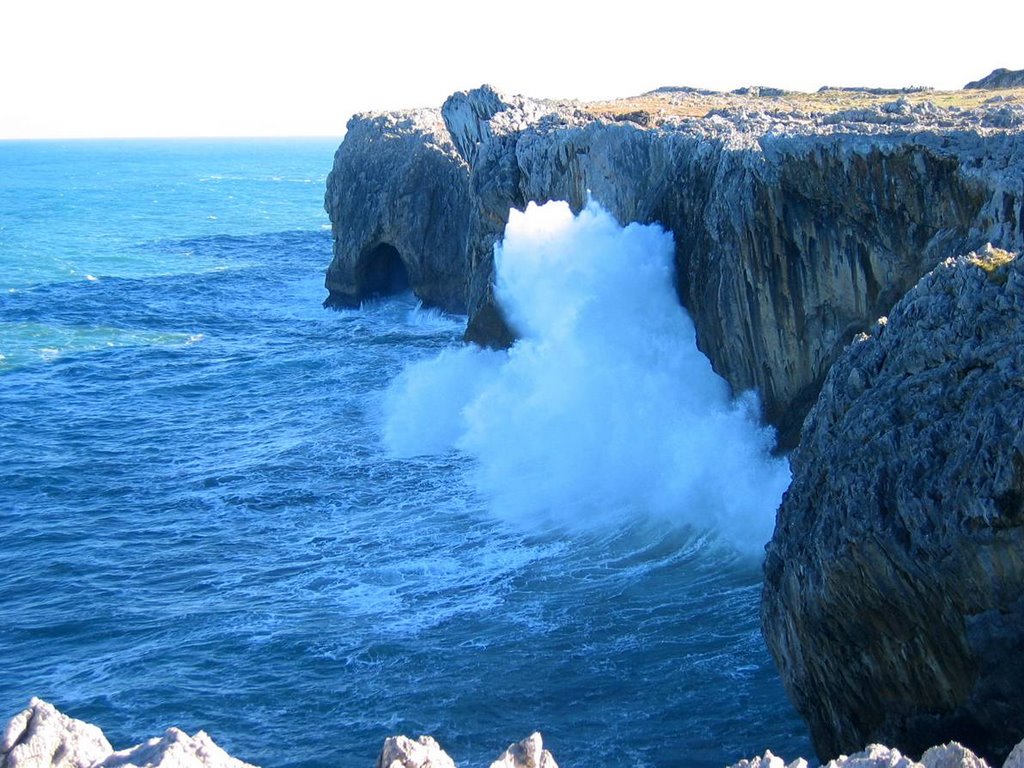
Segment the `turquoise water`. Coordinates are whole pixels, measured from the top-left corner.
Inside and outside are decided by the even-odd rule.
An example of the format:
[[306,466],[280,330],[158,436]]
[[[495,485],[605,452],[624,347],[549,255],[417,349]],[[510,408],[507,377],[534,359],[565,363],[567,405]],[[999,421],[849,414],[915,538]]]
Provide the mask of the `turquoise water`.
[[0,142],[0,559],[0,720],[12,716],[35,694],[103,728],[115,746],[128,746],[172,726],[205,730],[237,757],[267,766],[371,766],[385,735],[433,733],[462,766],[485,765],[509,742],[539,728],[562,766],[584,765],[593,752],[623,754],[635,766],[718,766],[755,752],[810,753],[804,727],[786,701],[757,629],[760,566],[715,543],[714,533],[620,519],[614,526],[536,531],[494,515],[469,482],[472,460],[459,453],[399,460],[381,445],[382,392],[406,364],[458,343],[464,319],[421,309],[408,295],[342,313],[320,309],[331,241],[321,196],[335,141]]

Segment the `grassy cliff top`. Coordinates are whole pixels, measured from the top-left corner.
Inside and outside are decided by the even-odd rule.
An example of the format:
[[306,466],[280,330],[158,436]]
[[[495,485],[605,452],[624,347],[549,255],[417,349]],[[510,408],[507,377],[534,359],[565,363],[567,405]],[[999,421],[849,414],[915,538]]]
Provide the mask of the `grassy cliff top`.
[[938,107],[970,109],[984,105],[1002,103],[1024,105],[1024,87],[993,90],[983,89],[965,89],[950,91],[939,91],[928,89],[853,89],[827,88],[812,93],[753,87],[725,93],[683,88],[664,88],[637,96],[614,100],[583,103],[578,108],[597,117],[620,119],[624,117],[654,120],[661,118],[702,118],[717,110],[741,109],[771,112],[794,112],[826,114],[855,109],[878,107],[898,99],[905,99],[912,104],[931,103]]

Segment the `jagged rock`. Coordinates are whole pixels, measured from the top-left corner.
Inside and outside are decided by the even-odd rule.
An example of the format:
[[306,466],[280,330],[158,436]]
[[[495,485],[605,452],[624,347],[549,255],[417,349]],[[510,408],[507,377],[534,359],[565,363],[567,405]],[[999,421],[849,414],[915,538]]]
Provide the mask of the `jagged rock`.
[[490,768],[558,768],[557,764],[549,751],[544,749],[541,733],[535,732],[528,737],[517,743],[510,745],[502,755],[491,764]]
[[1005,68],[997,68],[987,76],[979,80],[970,82],[963,87],[966,89],[1002,89],[1024,87],[1024,70],[1011,71]]
[[202,731],[191,737],[177,728],[168,729],[163,737],[153,739],[131,748],[115,752],[98,727],[63,715],[50,704],[34,697],[28,707],[9,721],[0,744],[0,768],[256,768],[232,757],[218,747],[206,733]]
[[100,762],[113,751],[100,729],[95,726],[63,715],[48,703],[37,698],[32,698],[27,708],[12,718],[5,729],[0,747],[0,768],[88,768]]
[[[621,221],[659,222],[675,233],[678,289],[695,322],[699,346],[736,391],[758,390],[769,422],[779,427],[781,444],[790,447],[831,363],[855,334],[864,330],[942,259],[994,241],[1011,248],[1024,247],[1024,107],[1014,103],[985,104],[969,109],[937,107],[912,89],[876,99],[870,106],[815,112],[779,109],[780,96],[730,95],[675,89],[647,95],[668,106],[692,104],[705,111],[700,118],[650,111],[651,119],[619,120],[611,111],[589,112],[577,105],[511,97],[486,87],[453,95],[440,110],[353,117],[329,179],[325,203],[335,230],[335,256],[326,279],[333,303],[352,304],[367,294],[366,270],[381,257],[380,244],[394,247],[416,293],[426,302],[469,310],[466,339],[489,345],[507,345],[516,337],[493,298],[493,249],[512,209],[561,198],[580,210],[589,193]],[[704,109],[704,101],[715,99],[727,106]]]
[[970,750],[955,741],[946,744],[932,747],[925,751],[921,758],[920,763],[927,768],[989,768],[988,763],[977,756]]
[[899,751],[879,744],[871,744],[864,750],[848,756],[844,755],[829,761],[823,768],[921,768],[919,764],[902,755]]
[[377,768],[455,768],[455,764],[432,737],[424,735],[415,741],[403,735],[389,737],[385,740],[381,753],[377,761]]
[[805,759],[799,758],[787,764],[782,758],[775,755],[769,750],[760,757],[755,757],[751,759],[744,759],[727,767],[730,768],[808,768],[808,764]]
[[818,755],[824,760],[876,740],[916,755],[931,745],[955,739],[994,764],[1004,759],[1024,731],[1024,525],[1024,260],[990,247],[983,252],[945,261],[920,281],[869,334],[861,335],[832,367],[791,459],[793,482],[779,510],[775,532],[767,550],[762,608],[762,630],[792,700],[808,722]]
[[[968,749],[955,742],[930,748],[924,754],[918,763],[904,756],[897,750],[878,744],[869,745],[866,749],[848,756],[842,755],[828,762],[824,768],[989,768],[988,764]],[[767,750],[763,757],[743,760],[727,768],[807,768],[808,762],[801,757],[787,765],[784,761]],[[1003,768],[1013,768],[1008,764]]]
[[178,728],[169,728],[162,737],[152,739],[128,749],[114,752],[94,768],[255,768],[249,764],[232,757],[214,743],[207,733],[199,731],[193,737]]

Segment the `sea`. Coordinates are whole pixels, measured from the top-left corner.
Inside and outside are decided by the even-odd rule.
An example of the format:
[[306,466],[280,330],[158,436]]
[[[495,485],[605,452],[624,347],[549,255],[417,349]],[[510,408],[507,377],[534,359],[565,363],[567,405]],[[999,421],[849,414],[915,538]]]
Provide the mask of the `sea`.
[[[333,244],[322,193],[339,138],[324,139],[65,141],[0,141],[0,722],[14,716],[34,695],[102,728],[117,749],[177,728],[206,731],[232,755],[258,765],[281,768],[372,767],[385,736],[433,734],[460,766],[486,766],[509,744],[537,730],[562,767],[612,765],[658,768],[720,766],[770,749],[789,758],[812,753],[806,728],[788,701],[759,631],[760,547],[737,544],[735,532],[778,500],[733,495],[732,432],[679,456],[671,435],[688,431],[665,406],[618,411],[607,403],[639,397],[676,334],[693,333],[674,319],[659,331],[659,347],[622,368],[595,361],[586,345],[563,348],[543,365],[576,363],[571,377],[555,373],[534,386],[544,342],[487,354],[461,347],[466,318],[423,307],[411,293],[375,298],[352,310],[324,310],[324,275]],[[443,440],[417,441],[435,409],[471,421]],[[459,390],[465,355],[489,355],[487,380],[475,394]],[[605,342],[632,321],[605,304]],[[605,403],[572,409],[582,392],[606,392]],[[590,372],[615,368],[616,388],[589,379]],[[647,493],[690,477],[683,495]],[[510,277],[510,285],[544,279],[527,270]],[[726,517],[712,511],[722,499],[737,499]],[[721,406],[749,418],[751,403]],[[531,251],[525,235],[508,252]],[[571,379],[578,390],[553,389]]]

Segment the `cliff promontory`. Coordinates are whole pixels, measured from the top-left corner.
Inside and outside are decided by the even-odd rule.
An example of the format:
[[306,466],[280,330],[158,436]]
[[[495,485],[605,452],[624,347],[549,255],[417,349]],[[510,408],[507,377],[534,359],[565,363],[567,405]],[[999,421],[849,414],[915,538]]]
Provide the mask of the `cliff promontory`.
[[801,95],[756,87],[729,94],[667,88],[630,100],[600,104],[556,103],[506,96],[487,87],[451,96],[441,109],[356,116],[336,155],[325,201],[334,229],[334,257],[327,276],[328,304],[349,305],[407,283],[425,303],[469,312],[467,339],[493,345],[507,345],[515,336],[493,300],[493,248],[512,208],[523,209],[527,202],[563,199],[579,210],[590,194],[621,221],[659,222],[675,234],[678,293],[694,319],[699,345],[736,392],[755,388],[761,395],[766,419],[780,428],[782,445],[791,446],[832,362],[855,335],[865,330],[941,259],[993,242],[1012,249],[1024,245],[1024,93],[1000,90],[999,102],[985,89],[949,93],[832,91]]
[[807,720],[819,755],[827,758],[879,740],[913,754],[953,737],[991,761],[1002,761],[1024,733],[1024,407],[1024,260],[993,248],[940,264],[833,365],[791,460],[793,480],[779,511],[775,533],[767,551],[762,609],[763,632],[793,701]]

